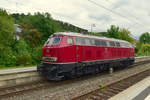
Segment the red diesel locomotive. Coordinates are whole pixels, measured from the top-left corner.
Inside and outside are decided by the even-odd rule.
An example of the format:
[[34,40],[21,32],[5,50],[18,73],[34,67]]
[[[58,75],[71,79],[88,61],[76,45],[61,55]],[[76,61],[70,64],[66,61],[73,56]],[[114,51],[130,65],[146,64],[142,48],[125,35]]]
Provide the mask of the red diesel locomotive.
[[70,78],[79,76],[92,73],[98,73],[109,68],[127,66],[133,64],[134,60],[134,49],[130,43],[126,41],[115,39],[110,38],[93,36],[89,35],[86,35],[78,33],[65,32],[61,32],[59,33],[55,33],[51,36],[49,38],[43,47],[43,51],[42,59],[43,63],[37,67],[37,69],[40,73],[49,80],[61,80],[65,78]]

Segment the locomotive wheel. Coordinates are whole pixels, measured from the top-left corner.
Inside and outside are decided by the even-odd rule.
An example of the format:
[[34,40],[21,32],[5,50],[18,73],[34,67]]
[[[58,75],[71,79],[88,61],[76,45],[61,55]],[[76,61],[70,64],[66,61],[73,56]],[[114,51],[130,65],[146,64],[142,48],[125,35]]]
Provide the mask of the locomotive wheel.
[[66,74],[64,75],[66,80],[69,79],[73,78],[73,76],[71,72],[66,72],[68,73],[64,73]]
[[97,75],[99,73],[99,69],[98,65],[96,65],[95,72]]

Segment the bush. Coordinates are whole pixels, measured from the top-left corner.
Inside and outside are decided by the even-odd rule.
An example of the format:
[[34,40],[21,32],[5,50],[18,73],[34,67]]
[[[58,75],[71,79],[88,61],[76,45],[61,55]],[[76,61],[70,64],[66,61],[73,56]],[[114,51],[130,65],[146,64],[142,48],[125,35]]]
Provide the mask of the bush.
[[14,66],[16,63],[16,57],[13,52],[11,48],[9,47],[5,47],[7,48],[3,48],[2,52],[1,50],[0,59],[0,65],[10,66]]
[[143,56],[149,56],[150,54],[150,44],[142,44],[140,48],[139,47],[138,55]]
[[21,40],[16,41],[15,46],[14,44],[14,49],[16,57],[16,65],[26,65],[24,66],[31,64],[32,61],[30,51],[31,53],[31,50],[29,46],[25,41],[21,39]]
[[15,65],[16,62],[16,58],[13,51],[11,47],[14,40],[14,34],[15,30],[13,18],[9,15],[7,13],[5,10],[0,9],[0,65],[10,66]]
[[30,65],[32,60],[31,59],[31,55],[29,53],[27,54],[17,56],[16,65],[22,65],[27,66],[25,65]]
[[28,44],[23,40],[20,40],[16,41],[16,42],[14,46],[14,50],[16,53],[16,55],[20,55],[29,54],[27,53],[31,52],[31,50]]
[[41,63],[40,59],[41,61],[42,51],[42,47],[38,47],[33,49],[31,54],[32,58],[32,64],[40,64]]

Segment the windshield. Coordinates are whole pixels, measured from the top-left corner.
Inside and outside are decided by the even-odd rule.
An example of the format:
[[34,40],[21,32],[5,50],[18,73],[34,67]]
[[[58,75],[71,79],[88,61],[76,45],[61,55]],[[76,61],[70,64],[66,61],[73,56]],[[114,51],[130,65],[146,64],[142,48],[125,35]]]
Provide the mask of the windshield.
[[49,38],[46,42],[45,45],[56,45],[60,43],[60,37],[53,37]]

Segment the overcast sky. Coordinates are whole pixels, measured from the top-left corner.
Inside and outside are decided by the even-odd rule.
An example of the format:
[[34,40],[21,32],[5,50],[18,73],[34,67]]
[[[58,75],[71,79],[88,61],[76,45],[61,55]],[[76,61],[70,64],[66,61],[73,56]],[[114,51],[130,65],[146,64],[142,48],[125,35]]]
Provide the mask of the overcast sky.
[[[11,13],[16,12],[29,13],[27,12],[33,13],[38,11],[41,12],[49,12],[52,16],[54,18],[58,20],[64,21],[72,24],[82,28],[87,29],[90,31],[91,24],[95,24],[96,26],[97,27],[93,27],[93,31],[97,32],[100,31],[106,31],[112,24],[115,25],[129,29],[134,37],[138,37],[144,32],[150,32],[150,19],[149,21],[150,15],[150,0],[90,0],[91,1],[85,0],[0,0],[0,7],[3,8],[8,9],[7,11]],[[113,11],[113,14],[111,11],[105,10],[109,9]],[[92,1],[94,1],[96,4],[93,4]],[[106,8],[106,9],[102,8],[102,6]]]

